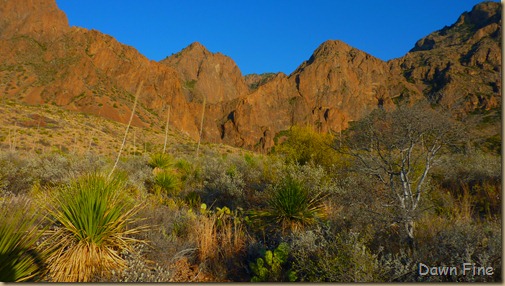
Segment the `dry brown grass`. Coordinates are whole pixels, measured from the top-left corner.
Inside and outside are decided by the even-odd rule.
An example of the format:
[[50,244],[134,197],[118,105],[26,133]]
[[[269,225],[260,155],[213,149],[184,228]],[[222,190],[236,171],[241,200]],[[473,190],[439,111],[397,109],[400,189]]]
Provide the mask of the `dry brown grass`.
[[245,253],[245,248],[247,241],[244,226],[238,219],[228,215],[219,215],[214,213],[204,215],[200,215],[195,218],[195,228],[194,235],[198,249],[198,261],[203,265],[206,270],[219,281],[227,280],[234,272],[239,272],[237,268]]
[[197,243],[198,251],[198,255],[199,261],[213,260],[216,256],[216,254],[218,247],[218,242],[216,224],[216,218],[214,215],[208,216],[202,215],[196,221],[195,230],[195,234]]

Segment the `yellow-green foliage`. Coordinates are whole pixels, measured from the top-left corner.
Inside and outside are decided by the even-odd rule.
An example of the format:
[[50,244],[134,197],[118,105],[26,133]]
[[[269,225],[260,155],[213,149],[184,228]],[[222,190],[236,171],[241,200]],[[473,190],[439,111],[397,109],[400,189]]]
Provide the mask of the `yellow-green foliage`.
[[283,156],[289,162],[295,162],[302,165],[311,163],[328,167],[338,162],[338,155],[331,146],[333,141],[333,136],[327,134],[319,133],[309,126],[294,126],[286,133],[287,139],[279,145],[275,146],[274,152]]

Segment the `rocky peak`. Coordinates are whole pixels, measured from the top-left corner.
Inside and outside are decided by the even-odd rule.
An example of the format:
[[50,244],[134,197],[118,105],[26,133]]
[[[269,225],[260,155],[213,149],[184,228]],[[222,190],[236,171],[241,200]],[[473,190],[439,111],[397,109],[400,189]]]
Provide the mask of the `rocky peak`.
[[427,98],[434,103],[438,103],[456,110],[466,113],[481,109],[488,110],[500,105],[501,97],[498,86],[501,86],[501,4],[494,2],[484,2],[473,7],[472,11],[463,13],[454,24],[433,33],[418,41],[413,49],[404,57],[390,61],[392,69],[400,69],[409,82],[415,83]]
[[466,12],[462,14],[458,20],[455,25],[457,26],[464,25],[468,25],[473,26],[475,30],[477,30],[492,23],[499,23],[501,20],[501,3],[493,2],[484,2],[474,6],[470,12]]
[[202,102],[204,97],[210,103],[219,103],[224,101],[231,100],[248,93],[248,88],[236,63],[230,58],[220,53],[213,53],[209,51],[200,43],[194,42],[183,50],[161,61],[162,64],[169,66],[178,71],[182,80],[181,84],[183,87],[188,101],[193,101]]
[[67,17],[57,6],[55,0],[2,0],[0,6],[0,38],[10,38],[14,36],[25,35],[29,35],[38,39],[46,37],[50,37],[60,35],[69,28]]
[[484,2],[474,6],[470,12],[463,13],[453,25],[444,27],[444,28],[438,31],[434,32],[418,41],[410,52],[424,51],[444,47],[449,47],[462,44],[466,42],[469,44],[473,44],[479,41],[484,36],[490,35],[494,38],[497,38],[501,27],[501,4],[494,2]]
[[200,42],[193,42],[187,47],[182,50],[182,52],[186,52],[198,55],[202,55],[209,54],[211,53],[205,48],[207,47],[203,46]]

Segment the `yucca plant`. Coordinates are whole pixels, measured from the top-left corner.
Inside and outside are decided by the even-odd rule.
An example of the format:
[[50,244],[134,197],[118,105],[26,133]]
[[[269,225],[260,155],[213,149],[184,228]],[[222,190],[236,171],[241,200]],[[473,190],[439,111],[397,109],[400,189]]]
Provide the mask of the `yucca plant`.
[[0,204],[0,281],[5,282],[19,282],[35,280],[41,272],[43,268],[43,254],[36,248],[36,243],[43,231],[39,231],[36,223],[37,217],[32,215],[28,215],[26,211],[27,205],[13,211],[7,209],[8,202],[7,201]]
[[108,178],[103,174],[94,173],[86,175],[57,190],[55,199],[47,209],[56,228],[46,242],[50,252],[47,260],[49,272],[53,280],[59,282],[84,282],[89,281],[98,276],[106,277],[113,270],[117,271],[125,267],[125,261],[119,254],[125,250],[133,253],[133,244],[140,241],[130,236],[146,229],[145,227],[127,228],[135,220],[134,216],[140,207],[127,198],[124,191],[125,179],[116,175]]
[[154,179],[155,186],[154,186],[156,195],[157,194],[177,195],[181,185],[181,183],[176,173],[165,171],[157,174]]
[[174,165],[174,161],[170,155],[169,154],[159,153],[154,153],[156,154],[152,154],[148,162],[148,165],[155,170],[156,173],[161,171],[170,169]]
[[267,202],[267,209],[263,211],[255,212],[254,216],[267,219],[268,222],[280,225],[283,231],[288,230],[295,231],[299,230],[308,225],[312,225],[325,216],[324,208],[322,202],[324,195],[316,193],[312,193],[303,187],[299,182],[292,178],[288,177],[279,185],[274,188]]

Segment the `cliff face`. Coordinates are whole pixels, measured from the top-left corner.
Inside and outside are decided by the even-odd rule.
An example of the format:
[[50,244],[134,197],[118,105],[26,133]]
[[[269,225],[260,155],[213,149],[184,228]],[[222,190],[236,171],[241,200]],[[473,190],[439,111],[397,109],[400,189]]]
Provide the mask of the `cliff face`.
[[481,3],[462,15],[454,25],[435,32],[418,41],[413,49],[402,58],[385,62],[339,41],[326,41],[289,76],[281,73],[243,76],[233,60],[219,53],[212,53],[199,43],[193,43],[182,51],[159,62],[150,61],[133,48],[119,43],[113,38],[96,31],[68,26],[67,19],[52,0],[0,0],[0,91],[3,97],[31,104],[54,104],[66,109],[95,114],[124,123],[128,121],[137,87],[141,81],[143,85],[133,125],[155,128],[163,128],[167,109],[171,105],[171,126],[197,140],[204,98],[206,99],[203,140],[263,151],[270,150],[278,133],[296,124],[310,125],[322,132],[335,132],[347,128],[349,121],[358,120],[375,108],[391,108],[399,101],[415,101],[425,97],[435,104],[443,104],[464,114],[478,110],[494,110],[501,105],[501,5],[497,3]]

